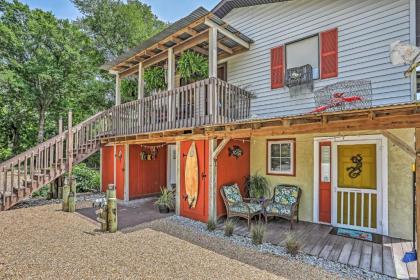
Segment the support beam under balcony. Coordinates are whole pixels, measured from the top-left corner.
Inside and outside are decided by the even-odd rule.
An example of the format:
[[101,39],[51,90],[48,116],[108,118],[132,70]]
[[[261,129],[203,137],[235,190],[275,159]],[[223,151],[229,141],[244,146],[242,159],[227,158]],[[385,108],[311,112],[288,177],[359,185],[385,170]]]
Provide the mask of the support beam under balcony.
[[139,66],[138,73],[138,99],[140,99],[144,98],[145,94],[144,89],[144,69],[143,64],[144,63],[140,62],[138,68]]

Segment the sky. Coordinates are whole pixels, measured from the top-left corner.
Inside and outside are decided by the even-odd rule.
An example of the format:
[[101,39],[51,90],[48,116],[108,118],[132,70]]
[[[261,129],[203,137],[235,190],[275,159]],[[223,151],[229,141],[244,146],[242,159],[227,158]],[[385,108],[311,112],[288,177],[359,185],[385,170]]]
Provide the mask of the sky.
[[[152,7],[152,11],[162,20],[166,22],[173,22],[187,15],[200,6],[202,6],[210,11],[220,0],[141,0]],[[80,16],[79,12],[77,10],[73,5],[70,0],[20,0],[24,3],[28,4],[31,8],[39,8],[48,11],[52,11],[58,18],[65,18],[73,20]]]

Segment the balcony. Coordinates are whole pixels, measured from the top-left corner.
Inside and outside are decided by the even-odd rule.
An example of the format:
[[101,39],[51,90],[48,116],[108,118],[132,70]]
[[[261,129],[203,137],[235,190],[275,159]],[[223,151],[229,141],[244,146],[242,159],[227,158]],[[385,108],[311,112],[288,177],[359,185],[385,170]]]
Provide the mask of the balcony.
[[186,130],[201,126],[210,125],[222,124],[245,119],[250,118],[250,103],[252,94],[245,90],[216,78],[209,78],[172,90],[164,91],[148,97],[131,102],[116,106],[92,119],[92,123],[97,136],[99,134],[103,137],[116,137],[133,135],[170,130],[177,130],[181,129]]

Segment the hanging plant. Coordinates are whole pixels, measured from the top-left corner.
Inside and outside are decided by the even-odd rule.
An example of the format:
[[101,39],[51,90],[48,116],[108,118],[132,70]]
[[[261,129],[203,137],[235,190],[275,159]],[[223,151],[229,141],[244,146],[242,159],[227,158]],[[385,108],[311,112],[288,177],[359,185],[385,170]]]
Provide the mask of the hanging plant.
[[150,94],[155,91],[163,90],[167,88],[167,85],[165,81],[165,70],[161,67],[152,67],[147,69],[146,69],[144,73],[145,91],[149,94]]
[[190,83],[207,78],[208,76],[208,63],[207,58],[195,52],[189,51],[185,51],[180,57],[177,63],[177,70],[181,77],[186,83]]

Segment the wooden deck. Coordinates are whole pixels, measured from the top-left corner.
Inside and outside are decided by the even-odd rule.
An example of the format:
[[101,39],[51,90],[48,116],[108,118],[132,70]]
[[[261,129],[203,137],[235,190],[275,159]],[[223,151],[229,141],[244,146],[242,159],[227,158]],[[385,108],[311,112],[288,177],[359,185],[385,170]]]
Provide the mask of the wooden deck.
[[[336,262],[353,266],[383,274],[400,279],[417,279],[417,266],[415,261],[405,265],[401,260],[405,252],[411,251],[412,247],[412,242],[389,237],[383,237],[383,244],[379,244],[328,234],[333,227],[330,226],[305,222],[300,222],[296,224],[292,232],[289,231],[289,223],[284,220],[268,221],[265,237],[265,241],[273,244],[283,246],[289,234],[293,233],[301,245],[301,250],[305,253]],[[240,220],[235,229],[235,234],[246,236],[250,236],[245,220]],[[222,222],[218,228],[223,228]]]

